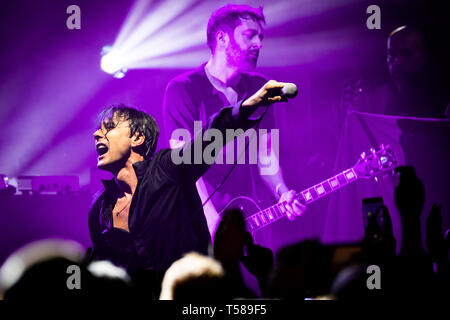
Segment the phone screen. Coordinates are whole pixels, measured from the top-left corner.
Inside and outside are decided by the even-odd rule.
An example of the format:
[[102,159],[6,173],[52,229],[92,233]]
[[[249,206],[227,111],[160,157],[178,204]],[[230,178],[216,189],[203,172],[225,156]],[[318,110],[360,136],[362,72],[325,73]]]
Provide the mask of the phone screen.
[[383,211],[383,199],[380,197],[376,197],[372,198],[366,198],[362,200],[362,211],[364,227],[365,235],[366,239],[377,240],[381,238],[384,233],[385,219]]

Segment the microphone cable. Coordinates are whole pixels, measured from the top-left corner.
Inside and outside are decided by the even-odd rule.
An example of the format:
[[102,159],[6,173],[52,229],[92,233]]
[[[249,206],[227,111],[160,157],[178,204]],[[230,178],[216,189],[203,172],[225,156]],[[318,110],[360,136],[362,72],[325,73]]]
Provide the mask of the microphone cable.
[[[203,208],[206,204],[212,197],[223,185],[229,177],[237,165],[239,161],[236,161],[222,180],[216,187],[214,190],[207,199],[203,202],[202,207]],[[255,131],[252,138],[251,136],[250,138],[246,144],[245,149],[241,151],[240,155],[238,156],[237,160],[241,159],[242,155],[245,155],[250,143],[254,138],[256,134],[256,129],[257,131],[262,120],[266,114],[270,106],[267,106],[263,113],[257,120],[256,126],[254,127]]]

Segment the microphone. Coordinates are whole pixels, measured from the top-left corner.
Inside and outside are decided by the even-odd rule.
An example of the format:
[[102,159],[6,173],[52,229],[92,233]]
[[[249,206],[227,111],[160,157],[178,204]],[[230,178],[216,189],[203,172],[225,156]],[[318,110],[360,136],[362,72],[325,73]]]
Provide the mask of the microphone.
[[296,85],[292,83],[285,83],[284,87],[281,89],[281,93],[282,95],[287,97],[288,98],[293,98],[297,96],[298,90]]

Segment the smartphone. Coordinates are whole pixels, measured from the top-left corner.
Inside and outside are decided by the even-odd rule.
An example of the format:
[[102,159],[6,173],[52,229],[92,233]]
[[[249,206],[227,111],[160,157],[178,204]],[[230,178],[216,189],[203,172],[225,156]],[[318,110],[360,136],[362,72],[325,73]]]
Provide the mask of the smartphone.
[[362,212],[364,228],[365,235],[365,239],[375,241],[381,239],[385,231],[385,219],[383,209],[384,205],[382,197],[375,197],[371,198],[366,198],[362,200]]

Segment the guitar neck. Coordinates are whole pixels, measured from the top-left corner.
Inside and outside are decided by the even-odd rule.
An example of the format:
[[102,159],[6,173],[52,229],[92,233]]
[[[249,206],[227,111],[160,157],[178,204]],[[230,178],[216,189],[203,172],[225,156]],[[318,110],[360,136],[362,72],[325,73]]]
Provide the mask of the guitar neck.
[[[354,166],[336,175],[298,193],[296,196],[299,201],[304,204],[309,204],[333,192],[358,179],[358,177],[355,171]],[[248,229],[252,233],[286,216],[287,211],[286,206],[287,202],[286,201],[276,204],[252,215],[245,219]]]

